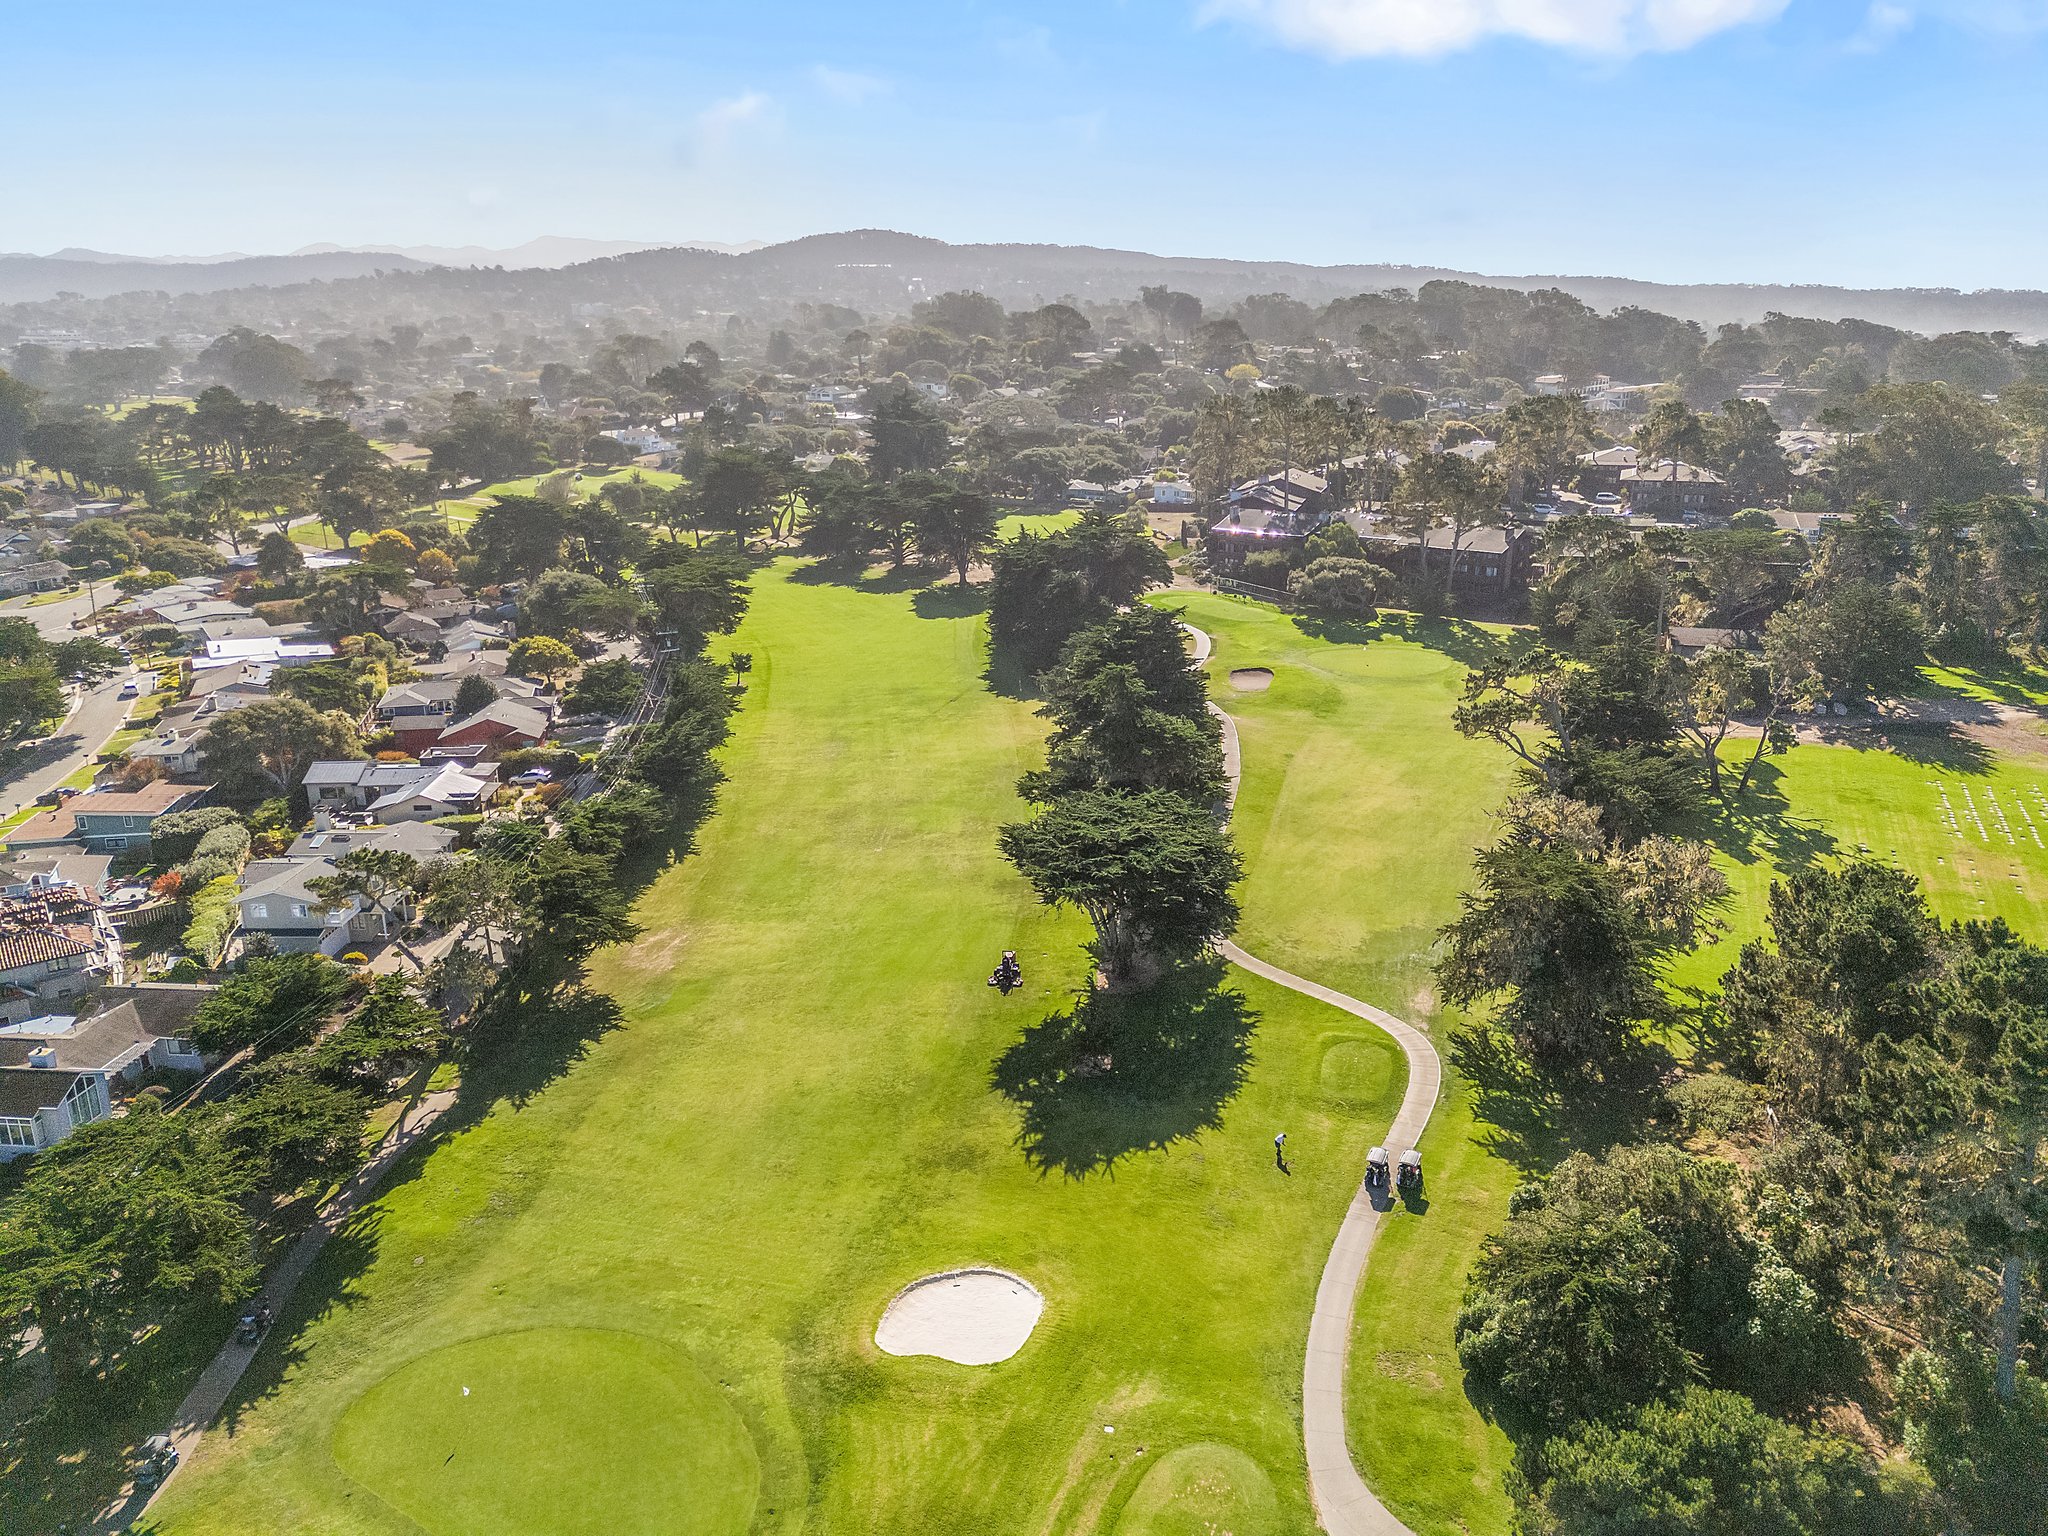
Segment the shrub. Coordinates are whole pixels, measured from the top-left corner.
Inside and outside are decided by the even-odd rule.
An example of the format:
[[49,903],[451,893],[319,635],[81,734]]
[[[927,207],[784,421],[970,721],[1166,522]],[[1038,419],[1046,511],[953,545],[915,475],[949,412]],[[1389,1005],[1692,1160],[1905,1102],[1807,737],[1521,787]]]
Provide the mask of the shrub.
[[1246,556],[1240,568],[1241,579],[1250,584],[1278,590],[1286,590],[1293,566],[1288,556],[1278,551],[1261,550]]
[[183,936],[184,947],[194,956],[202,956],[208,967],[219,965],[237,919],[236,897],[238,882],[234,873],[223,873],[208,881],[192,899],[190,920]]
[[234,811],[225,807],[208,807],[199,809],[172,813],[159,817],[152,826],[150,847],[153,862],[166,865],[175,864],[193,855],[203,838],[217,829],[232,825],[239,826],[240,819]]
[[1383,572],[1363,559],[1329,556],[1316,559],[1288,577],[1287,588],[1291,597],[1304,609],[1333,618],[1369,620],[1376,616],[1376,599],[1382,587]]
[[215,827],[200,838],[193,851],[193,858],[224,858],[239,860],[250,847],[251,835],[247,828],[237,823],[229,822]]

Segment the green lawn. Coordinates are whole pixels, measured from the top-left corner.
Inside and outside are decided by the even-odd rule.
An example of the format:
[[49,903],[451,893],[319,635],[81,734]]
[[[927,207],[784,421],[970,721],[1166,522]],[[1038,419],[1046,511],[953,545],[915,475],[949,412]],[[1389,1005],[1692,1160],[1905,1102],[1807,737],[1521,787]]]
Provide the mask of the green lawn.
[[[1298,1402],[1306,1323],[1328,1242],[1405,1076],[1390,1043],[1358,1022],[1247,978],[1237,982],[1258,1018],[1239,1065],[1228,1002],[1172,1064],[1176,1096],[1136,1101],[1032,1070],[1058,1053],[1033,1026],[1082,1002],[1078,922],[1044,914],[992,846],[1044,731],[1030,704],[987,692],[980,616],[918,618],[913,594],[786,579],[788,562],[759,580],[753,612],[732,643],[755,657],[721,805],[694,858],[662,875],[640,904],[647,936],[600,961],[592,979],[621,1012],[546,1088],[482,1098],[506,1070],[465,1072],[465,1127],[407,1166],[396,1186],[334,1244],[258,1365],[230,1433],[211,1436],[159,1506],[165,1533],[631,1530],[657,1505],[673,1529],[770,1532],[1309,1533]],[[886,1300],[912,1278],[972,1261],[1021,1272],[1048,1298],[1040,1326],[1017,1357],[986,1369],[879,1354],[872,1333]],[[1316,958],[1321,924],[1290,948],[1255,871],[1247,938],[1294,965]],[[1416,963],[1362,934],[1342,945],[1354,985]],[[1002,947],[1021,951],[1028,987],[1006,1002],[981,983]],[[1435,652],[1390,646],[1421,696],[1448,687]],[[1271,1136],[1288,1131],[1292,1177],[1274,1168]],[[1274,783],[1255,767],[1249,820]],[[604,1005],[556,1015],[562,1032]]]
[[[595,495],[607,485],[638,480],[655,490],[670,490],[684,484],[684,477],[676,472],[630,466],[609,471],[585,470],[573,485],[580,496]],[[542,480],[557,472],[551,471],[546,475],[528,476],[491,484],[470,493],[472,498],[488,498],[504,495],[535,495]]]
[[1725,817],[1704,832],[1715,840],[1732,898],[1723,914],[1730,930],[1717,944],[1695,953],[1673,971],[1679,984],[1710,986],[1734,960],[1741,941],[1763,932],[1767,892],[1775,871],[1818,859],[1866,854],[1895,863],[1919,877],[1937,914],[1948,920],[2002,917],[2017,931],[2034,939],[2048,937],[2048,756],[1983,753],[1967,741],[1927,741],[1899,735],[1895,745],[1915,754],[1833,745],[1804,745],[1764,762],[1740,815]]
[[1048,513],[1010,513],[1000,518],[997,528],[997,539],[1005,541],[1013,539],[1026,532],[1042,535],[1070,526],[1080,517],[1077,511],[1068,510]]

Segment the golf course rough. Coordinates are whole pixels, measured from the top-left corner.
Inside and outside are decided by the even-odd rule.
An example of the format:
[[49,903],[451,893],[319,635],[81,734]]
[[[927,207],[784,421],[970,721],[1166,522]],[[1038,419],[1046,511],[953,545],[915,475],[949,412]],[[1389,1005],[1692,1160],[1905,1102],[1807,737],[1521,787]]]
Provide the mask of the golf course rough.
[[332,1438],[334,1460],[347,1475],[434,1536],[539,1530],[569,1536],[655,1536],[738,1536],[749,1529],[760,1483],[759,1463],[746,1427],[717,1387],[686,1355],[641,1335],[597,1329],[541,1328],[485,1336],[428,1352],[376,1383],[344,1412]]

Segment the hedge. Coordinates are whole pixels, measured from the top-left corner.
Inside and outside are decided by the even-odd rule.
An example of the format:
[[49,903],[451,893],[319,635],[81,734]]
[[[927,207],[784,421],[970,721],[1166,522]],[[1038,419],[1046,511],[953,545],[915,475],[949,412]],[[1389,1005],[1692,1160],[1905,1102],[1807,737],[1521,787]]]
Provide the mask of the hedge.
[[218,967],[237,922],[238,912],[235,899],[238,891],[238,877],[233,873],[227,873],[208,881],[190,901],[191,918],[183,936],[183,945],[190,954],[203,958],[208,968]]

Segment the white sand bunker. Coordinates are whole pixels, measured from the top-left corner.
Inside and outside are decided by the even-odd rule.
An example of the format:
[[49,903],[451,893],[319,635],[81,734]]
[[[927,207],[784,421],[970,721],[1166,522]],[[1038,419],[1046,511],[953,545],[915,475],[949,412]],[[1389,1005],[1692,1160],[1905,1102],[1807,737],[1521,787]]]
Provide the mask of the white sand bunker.
[[1271,687],[1274,675],[1269,668],[1246,668],[1230,671],[1229,682],[1234,690],[1247,692],[1265,691]]
[[885,1352],[897,1356],[931,1355],[965,1365],[993,1364],[1011,1357],[1023,1347],[1044,1310],[1044,1297],[1018,1275],[990,1268],[970,1268],[926,1277],[905,1288],[888,1304],[875,1332],[876,1345]]

